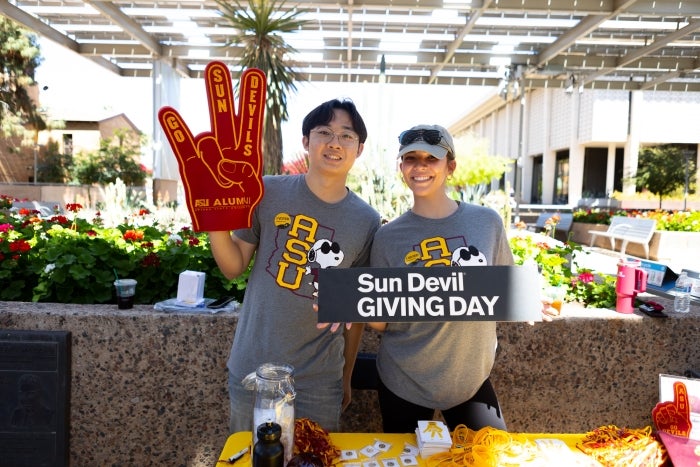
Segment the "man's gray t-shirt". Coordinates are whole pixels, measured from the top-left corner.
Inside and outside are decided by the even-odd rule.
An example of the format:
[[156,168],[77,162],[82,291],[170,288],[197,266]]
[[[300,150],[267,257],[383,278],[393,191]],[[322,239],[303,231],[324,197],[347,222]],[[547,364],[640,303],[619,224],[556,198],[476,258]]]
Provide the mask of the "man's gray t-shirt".
[[[380,224],[379,214],[351,191],[341,202],[330,204],[321,200],[310,191],[303,175],[295,176],[264,176],[264,197],[254,212],[251,229],[237,230],[234,234],[248,242],[258,245],[227,365],[235,381],[240,381],[260,365],[267,362],[284,362],[294,366],[295,388],[299,391],[313,387],[326,387],[340,384],[342,380],[344,340],[342,332],[331,333],[328,329],[316,329],[317,315],[312,308],[316,292],[316,275],[318,268],[367,266],[373,236]],[[334,293],[330,289],[322,293]]]
[[[488,377],[494,363],[497,340],[495,322],[458,322],[389,323],[382,337],[377,359],[377,366],[382,382],[396,395],[418,405],[440,409],[447,409],[470,399]],[[461,202],[456,212],[446,218],[432,219],[419,216],[410,211],[380,228],[375,236],[371,257],[371,267],[411,267],[513,265],[513,258],[502,220],[494,210]]]

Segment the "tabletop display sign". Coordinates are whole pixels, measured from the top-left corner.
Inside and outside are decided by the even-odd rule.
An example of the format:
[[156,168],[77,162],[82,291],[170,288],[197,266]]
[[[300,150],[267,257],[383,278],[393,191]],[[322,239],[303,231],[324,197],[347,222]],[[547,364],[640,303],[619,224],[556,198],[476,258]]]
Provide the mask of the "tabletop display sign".
[[481,267],[387,268],[363,268],[319,269],[318,322],[422,322],[469,321],[541,321],[542,305],[540,295],[541,278],[535,267],[521,266],[485,266]]
[[[675,283],[680,274],[675,272],[668,266],[664,264],[647,260],[640,260],[640,267],[647,272],[647,292],[657,295],[669,298],[673,298],[673,290],[675,287]],[[693,282],[694,287],[691,291],[691,302],[700,303],[700,272],[682,268],[681,273],[685,271],[687,275]]]
[[652,417],[658,433],[674,465],[681,466],[697,465],[700,460],[700,380],[670,375],[659,374],[659,401],[652,411]]

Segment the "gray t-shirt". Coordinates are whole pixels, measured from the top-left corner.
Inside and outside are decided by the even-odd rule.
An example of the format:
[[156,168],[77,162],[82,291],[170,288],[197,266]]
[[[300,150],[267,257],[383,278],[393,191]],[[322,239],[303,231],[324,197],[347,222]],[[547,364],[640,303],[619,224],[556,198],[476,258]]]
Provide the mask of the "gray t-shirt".
[[[440,409],[448,409],[471,398],[488,377],[493,366],[497,342],[495,322],[395,323],[391,322],[383,334],[377,358],[377,366],[382,382],[399,397],[422,406]],[[410,211],[380,228],[375,237],[371,255],[371,267],[411,267],[513,265],[513,258],[502,220],[494,210],[461,202],[457,211],[446,218],[430,219],[419,216]]]
[[317,316],[312,307],[316,291],[316,273],[319,268],[336,267],[367,266],[373,236],[380,224],[379,214],[351,191],[341,202],[330,204],[322,201],[311,192],[306,183],[304,176],[264,176],[264,197],[254,212],[251,229],[237,230],[234,234],[248,242],[258,245],[255,259],[246,290],[227,366],[236,380],[240,381],[260,365],[267,362],[284,362],[294,366],[295,389],[341,385],[342,377],[344,340],[342,332],[331,333],[328,329],[316,329]]

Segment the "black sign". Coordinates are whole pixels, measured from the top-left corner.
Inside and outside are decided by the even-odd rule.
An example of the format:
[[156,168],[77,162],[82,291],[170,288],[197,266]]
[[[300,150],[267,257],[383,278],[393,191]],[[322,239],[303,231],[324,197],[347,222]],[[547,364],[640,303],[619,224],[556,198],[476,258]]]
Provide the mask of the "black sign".
[[66,466],[69,458],[68,443],[69,397],[70,333],[63,331],[42,331],[0,330],[0,465],[9,467]]
[[541,321],[540,277],[535,267],[515,266],[485,266],[481,267],[385,268],[365,268],[323,269],[319,270],[318,322],[409,322],[432,321]]

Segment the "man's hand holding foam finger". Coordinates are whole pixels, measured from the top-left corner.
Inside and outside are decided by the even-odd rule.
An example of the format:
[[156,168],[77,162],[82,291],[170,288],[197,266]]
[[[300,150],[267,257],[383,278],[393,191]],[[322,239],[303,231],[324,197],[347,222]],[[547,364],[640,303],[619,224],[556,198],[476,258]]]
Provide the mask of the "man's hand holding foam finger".
[[234,108],[234,99],[230,72],[224,63],[214,61],[207,65],[204,78],[207,91],[211,129],[194,136],[177,110],[167,106],[160,109],[158,117],[161,126],[178,161],[180,175],[184,186],[187,204],[195,232],[231,230],[250,227],[252,212],[263,196],[261,142],[263,129],[266,93],[266,76],[261,70],[251,68],[244,71],[240,80],[238,113]]

